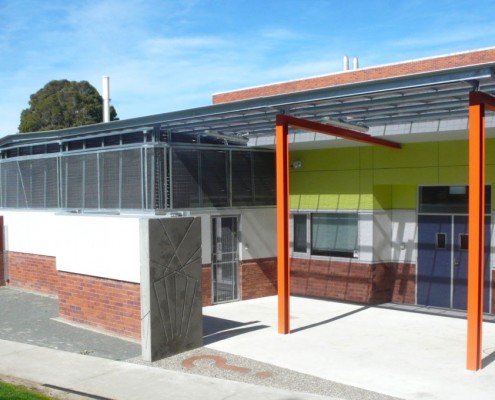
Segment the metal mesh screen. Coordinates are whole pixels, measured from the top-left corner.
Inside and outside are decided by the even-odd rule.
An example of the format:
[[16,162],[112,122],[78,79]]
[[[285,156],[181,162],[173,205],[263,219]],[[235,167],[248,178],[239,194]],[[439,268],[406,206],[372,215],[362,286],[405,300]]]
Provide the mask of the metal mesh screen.
[[[275,165],[273,153],[260,151],[205,148],[177,148],[167,149],[160,147],[139,147],[115,150],[56,154],[50,157],[43,157],[5,160],[0,163],[0,206],[11,208],[52,208],[117,210],[122,209],[147,209],[217,207],[260,205],[271,205],[275,203]],[[169,169],[168,160],[169,153],[171,157]]]
[[255,197],[255,205],[270,205],[275,204],[275,154],[270,152],[253,152],[254,187]]
[[243,151],[233,151],[231,155],[232,165],[231,164],[232,176],[232,205],[238,206],[247,205],[253,205],[253,194],[252,153]]
[[99,156],[96,154],[84,154],[84,162],[83,166],[84,170],[84,204],[83,208],[94,209],[99,208],[99,175],[98,177],[99,169]]
[[100,153],[100,184],[101,204],[101,208],[106,209],[116,209],[120,208],[119,200],[120,194],[120,182],[121,178],[120,169],[120,152],[110,152]]
[[63,207],[68,208],[75,208],[79,209],[83,208],[83,180],[84,176],[83,165],[84,156],[71,156],[62,158],[62,168],[63,190]]
[[199,150],[186,150],[178,149],[172,151],[172,184],[173,208],[186,208],[199,207],[200,205],[199,182]]
[[62,177],[63,207],[78,209],[143,209],[143,177],[141,153],[141,149],[128,149],[130,150],[113,151],[62,156]]
[[39,159],[5,162],[1,164],[1,184],[2,190],[1,203],[2,207],[17,208],[44,208],[48,207],[53,208],[58,207],[57,158],[42,158]]
[[201,186],[203,194],[202,206],[207,207],[225,207],[229,205],[228,171],[228,151],[208,150],[203,150],[200,152],[201,158]]
[[121,171],[122,179],[121,208],[128,209],[138,209],[143,208],[143,194],[141,189],[143,184],[142,180],[141,161],[141,152],[139,148],[135,150],[129,150],[121,152]]

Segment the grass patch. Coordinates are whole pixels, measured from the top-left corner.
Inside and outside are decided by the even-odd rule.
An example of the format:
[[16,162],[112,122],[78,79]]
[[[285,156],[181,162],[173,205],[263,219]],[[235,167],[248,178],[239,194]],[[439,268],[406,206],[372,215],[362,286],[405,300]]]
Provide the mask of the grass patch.
[[21,386],[18,386],[0,381],[0,400],[50,400],[52,399],[40,393]]

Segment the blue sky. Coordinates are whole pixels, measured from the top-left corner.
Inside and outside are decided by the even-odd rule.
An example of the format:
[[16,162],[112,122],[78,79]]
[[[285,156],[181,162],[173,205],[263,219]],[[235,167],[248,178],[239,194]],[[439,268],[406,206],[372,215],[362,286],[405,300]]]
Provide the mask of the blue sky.
[[340,71],[343,55],[358,56],[363,67],[480,48],[495,46],[495,2],[480,0],[424,1],[292,0],[276,1],[265,0],[103,1],[52,0],[14,1],[0,0],[0,136],[17,132],[20,112],[28,106],[29,96],[53,79],[87,80],[101,91],[101,75],[111,76],[111,98],[120,118],[124,119],[210,104],[212,93],[268,83]]

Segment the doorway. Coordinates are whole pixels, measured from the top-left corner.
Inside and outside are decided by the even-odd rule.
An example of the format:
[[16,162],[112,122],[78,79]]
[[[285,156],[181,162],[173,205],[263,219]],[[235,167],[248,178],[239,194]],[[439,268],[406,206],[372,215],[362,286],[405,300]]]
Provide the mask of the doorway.
[[[467,306],[468,230],[468,217],[464,215],[418,215],[418,254],[417,303],[422,305],[466,310]],[[488,215],[485,219],[485,266],[484,307],[485,312],[489,312],[489,300],[490,272],[489,260],[490,244],[490,219]]]
[[237,300],[239,299],[239,237],[238,233],[239,227],[239,216],[216,216],[212,218],[212,275],[213,303],[219,303]]

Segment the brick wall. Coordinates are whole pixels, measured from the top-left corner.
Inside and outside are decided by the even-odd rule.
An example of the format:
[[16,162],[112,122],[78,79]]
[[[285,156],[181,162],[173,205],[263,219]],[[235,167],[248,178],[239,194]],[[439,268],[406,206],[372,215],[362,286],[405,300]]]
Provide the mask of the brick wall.
[[211,269],[211,265],[209,264],[204,264],[202,267],[202,305],[204,306],[208,306],[212,304],[212,283],[211,278],[212,274]]
[[5,284],[4,266],[4,253],[2,252],[0,252],[0,286],[4,286]]
[[490,313],[495,314],[495,270],[491,270],[491,308]]
[[324,76],[303,79],[228,92],[213,95],[213,104],[224,103],[252,98],[262,97],[321,88],[396,77],[438,71],[472,65],[495,63],[495,49],[474,51],[458,54],[400,63],[390,65],[367,68],[336,73]]
[[397,264],[392,264],[394,273],[393,278],[393,285],[392,302],[402,304],[416,304],[416,268],[415,264],[407,263],[395,263]]
[[141,334],[140,285],[136,283],[132,283],[64,272],[59,272],[60,281],[58,294],[59,298],[59,315],[63,318],[76,322],[87,324],[113,332],[123,336],[139,339]]
[[57,295],[58,291],[58,276],[56,268],[56,262],[54,257],[31,254],[7,251],[8,274],[9,284],[11,286],[45,294]]
[[401,264],[389,263],[377,264],[355,263],[339,261],[328,261],[291,258],[291,290],[293,294],[371,304],[393,301],[414,304],[415,279],[411,268],[406,267],[410,264]]
[[277,271],[276,258],[263,258],[265,259],[248,260],[242,261],[240,266],[241,272],[241,299],[243,300],[275,295],[277,292]]
[[55,257],[45,256],[15,252],[7,252],[9,286],[25,289],[30,291],[59,296],[59,315],[63,318],[76,322],[93,326],[116,333],[120,335],[138,339],[140,335],[140,288],[139,284],[57,271]]
[[[277,294],[277,273],[276,258],[263,258],[265,259],[247,260],[240,262],[240,299],[244,300],[273,295]],[[212,270],[210,264],[204,264],[202,270],[202,294],[203,306],[207,306],[212,304]]]

